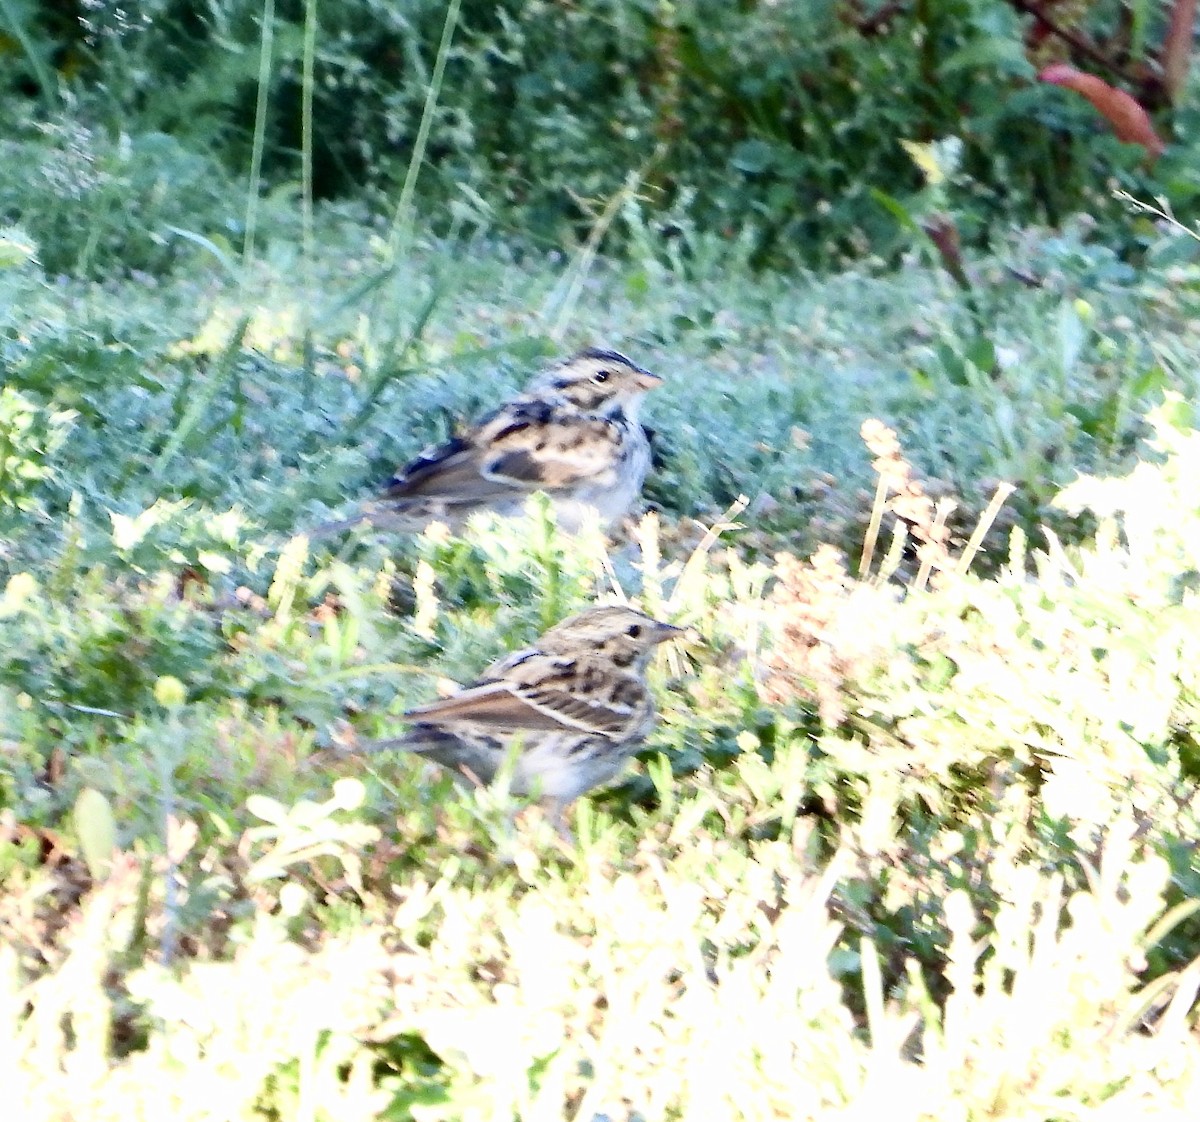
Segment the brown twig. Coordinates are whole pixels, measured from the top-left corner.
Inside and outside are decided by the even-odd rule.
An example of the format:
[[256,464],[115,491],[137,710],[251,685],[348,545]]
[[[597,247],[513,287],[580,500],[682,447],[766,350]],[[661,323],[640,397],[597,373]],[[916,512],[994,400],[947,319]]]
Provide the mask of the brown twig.
[[1174,0],[1169,26],[1164,39],[1162,55],[1163,75],[1162,84],[1168,100],[1171,104],[1177,104],[1186,84],[1193,46],[1194,28],[1196,12],[1196,0]]
[[1044,7],[1036,0],[1010,0],[1010,3],[1020,11],[1032,16],[1049,32],[1067,44],[1077,52],[1118,75],[1128,77],[1116,63],[1089,39],[1064,27],[1045,11]]
[[958,229],[952,217],[941,213],[932,215],[921,223],[922,229],[933,243],[938,252],[944,267],[959,287],[969,293],[972,289],[972,284],[966,270],[961,251],[961,241]]

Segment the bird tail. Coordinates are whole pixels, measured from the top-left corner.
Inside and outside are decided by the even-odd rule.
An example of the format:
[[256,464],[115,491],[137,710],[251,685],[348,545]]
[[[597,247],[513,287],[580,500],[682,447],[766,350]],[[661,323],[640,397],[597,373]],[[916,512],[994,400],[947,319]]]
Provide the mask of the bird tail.
[[419,751],[421,746],[419,738],[415,738],[411,733],[396,737],[367,739],[359,740],[355,746],[356,752],[367,754],[375,754],[387,751]]
[[463,744],[461,738],[456,734],[432,724],[416,723],[407,733],[394,737],[359,740],[356,750],[370,754],[386,751],[400,751],[424,755],[438,760],[439,754],[461,751]]
[[333,536],[343,532],[361,527],[367,532],[375,531],[396,532],[415,532],[421,528],[422,522],[414,519],[412,515],[382,506],[369,506],[362,509],[355,515],[349,518],[320,524],[305,531],[310,540],[318,540]]
[[312,541],[330,537],[360,525],[364,520],[363,514],[356,517],[319,524],[304,531],[305,535]]

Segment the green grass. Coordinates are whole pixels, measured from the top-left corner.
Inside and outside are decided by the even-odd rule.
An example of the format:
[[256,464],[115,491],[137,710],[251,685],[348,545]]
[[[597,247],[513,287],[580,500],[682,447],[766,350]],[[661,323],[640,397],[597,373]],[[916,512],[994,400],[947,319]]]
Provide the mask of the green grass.
[[[256,258],[239,277],[211,230],[188,242],[171,273],[50,282],[18,253],[0,275],[0,480],[0,1042],[25,1118],[167,1115],[182,1118],[831,1118],[900,1105],[913,1119],[1179,1117],[1198,1092],[1200,1057],[1190,1009],[1197,987],[1195,776],[1200,773],[1197,445],[1188,410],[1199,350],[1194,279],[1166,242],[1135,272],[1080,230],[1014,234],[975,268],[978,317],[922,251],[899,273],[870,269],[829,277],[751,273],[740,244],[695,234],[590,269],[486,240],[447,244],[419,237],[396,259],[383,224],[349,207],[317,214],[311,289],[299,261],[297,227],[284,206],[260,215]],[[611,589],[612,575],[650,610],[697,628],[703,644],[653,671],[662,717],[643,759],[621,783],[580,803],[577,851],[564,851],[535,807],[516,819],[497,792],[464,793],[411,758],[355,753],[355,740],[398,732],[401,711]],[[458,539],[348,541],[310,550],[295,534],[347,508],[409,455],[505,397],[549,357],[586,343],[615,344],[668,379],[646,408],[659,459],[646,493],[655,512],[616,542],[563,538],[539,511],[524,526],[483,521]],[[892,426],[929,493],[959,498],[945,564],[926,591],[906,588],[918,566],[910,550],[880,579],[894,524],[886,518],[871,577],[852,579],[876,483],[858,427],[870,416]],[[998,480],[1018,487],[969,574],[953,566]],[[751,504],[708,554],[693,552],[702,533],[743,493]],[[851,560],[803,562],[821,541]],[[1082,470],[1112,477],[1062,491]],[[1043,279],[1027,288],[1007,265]]]
[[[293,239],[277,237],[242,285],[233,286],[203,248],[173,279],[46,287],[33,276],[11,277],[7,382],[82,415],[58,469],[57,505],[78,491],[92,520],[105,523],[104,507],[133,512],[164,496],[189,496],[217,510],[236,504],[265,529],[286,533],[367,491],[399,461],[514,390],[539,364],[571,347],[597,341],[621,345],[669,379],[647,408],[661,456],[648,497],[672,517],[714,516],[743,492],[757,500],[755,529],[808,550],[819,540],[856,543],[866,511],[859,491],[874,486],[857,427],[869,415],[893,425],[921,471],[981,509],[996,478],[1017,483],[1016,510],[1030,527],[1046,516],[1049,497],[1079,469],[1124,462],[1135,445],[1140,409],[1167,385],[1192,392],[1193,289],[1163,286],[1157,273],[1123,275],[1099,246],[1066,237],[1022,240],[985,267],[982,294],[1001,371],[995,382],[966,358],[979,343],[971,319],[949,279],[917,260],[901,273],[824,278],[748,273],[734,248],[711,240],[622,266],[601,262],[589,273],[561,343],[551,339],[564,277],[561,265],[487,243],[422,244],[400,263],[367,224],[345,215],[325,224],[310,307]],[[1047,276],[1045,287],[1031,291],[1006,275],[1002,264],[1013,259]],[[303,326],[312,322],[313,368],[305,373]]]

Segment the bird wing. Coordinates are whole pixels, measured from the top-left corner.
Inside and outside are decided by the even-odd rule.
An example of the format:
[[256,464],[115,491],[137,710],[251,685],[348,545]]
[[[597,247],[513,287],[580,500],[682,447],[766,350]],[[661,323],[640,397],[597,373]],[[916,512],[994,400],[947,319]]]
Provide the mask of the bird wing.
[[511,495],[514,490],[512,483],[489,477],[483,469],[485,450],[466,438],[457,437],[444,444],[428,449],[398,471],[379,497],[384,500],[413,499],[428,499],[454,503],[474,503]]
[[474,503],[541,489],[552,492],[595,477],[612,466],[620,440],[618,427],[605,419],[584,416],[571,407],[542,399],[517,399],[489,416],[467,433],[424,452],[396,473],[381,497],[385,499],[437,499],[454,503]]
[[541,731],[561,731],[570,726],[551,710],[546,710],[530,703],[507,682],[493,682],[466,689],[456,695],[421,706],[406,713],[406,717],[422,723],[446,724],[452,722],[464,722],[492,727],[498,731],[536,730]]
[[519,486],[550,491],[571,487],[580,482],[593,480],[613,467],[619,451],[621,434],[617,425],[603,418],[586,417],[573,410],[558,410],[548,416],[539,417],[511,427],[490,442],[490,454],[484,459],[483,470],[489,478],[509,481]]
[[619,738],[649,706],[649,696],[641,682],[631,675],[620,674],[606,661],[532,654],[509,668],[504,678],[482,682],[455,695],[412,710],[405,715],[415,721],[442,724],[459,721],[490,727],[497,731],[572,731]]

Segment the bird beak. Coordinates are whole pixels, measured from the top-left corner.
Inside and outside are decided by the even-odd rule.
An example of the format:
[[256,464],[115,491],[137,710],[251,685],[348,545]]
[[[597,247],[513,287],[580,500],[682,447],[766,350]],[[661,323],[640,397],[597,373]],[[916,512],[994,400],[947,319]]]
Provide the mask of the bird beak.
[[679,638],[684,638],[690,633],[690,629],[681,628],[673,625],[655,621],[655,632],[653,636],[655,643],[659,644]]
[[662,385],[665,380],[660,376],[643,369],[639,371],[636,383],[639,389],[646,391],[650,390]]

